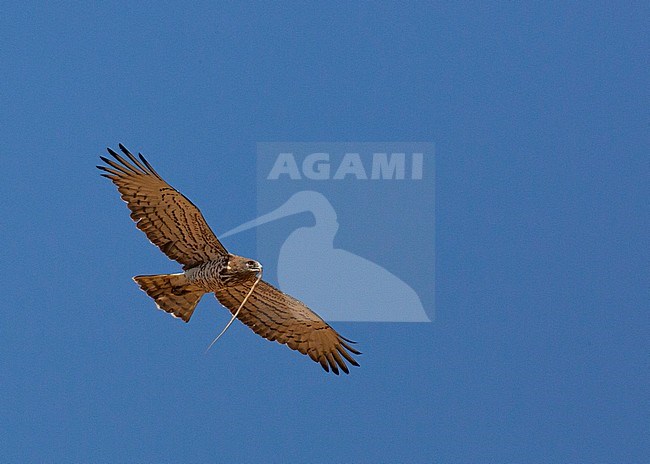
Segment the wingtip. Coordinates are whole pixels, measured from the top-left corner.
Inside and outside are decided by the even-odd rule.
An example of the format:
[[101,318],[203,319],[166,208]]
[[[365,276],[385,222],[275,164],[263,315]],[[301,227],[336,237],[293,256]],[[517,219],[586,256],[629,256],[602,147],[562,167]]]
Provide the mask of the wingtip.
[[319,362],[322,368],[327,372],[330,372],[329,365],[325,359],[323,358],[321,358]]
[[118,146],[121,151],[130,158],[133,159],[133,155],[132,154],[122,143],[118,143]]

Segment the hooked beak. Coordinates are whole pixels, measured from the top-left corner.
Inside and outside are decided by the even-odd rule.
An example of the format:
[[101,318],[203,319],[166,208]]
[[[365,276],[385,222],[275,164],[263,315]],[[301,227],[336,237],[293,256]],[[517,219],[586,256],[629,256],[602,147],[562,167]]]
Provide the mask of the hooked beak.
[[247,222],[237,227],[219,235],[220,238],[224,238],[259,226],[282,218],[307,211],[310,211],[309,205],[306,205],[295,200],[296,195],[295,195],[282,205],[271,212],[263,215],[253,220]]
[[251,271],[256,272],[261,272],[262,270],[262,265],[259,263],[257,263],[257,264],[249,268]]

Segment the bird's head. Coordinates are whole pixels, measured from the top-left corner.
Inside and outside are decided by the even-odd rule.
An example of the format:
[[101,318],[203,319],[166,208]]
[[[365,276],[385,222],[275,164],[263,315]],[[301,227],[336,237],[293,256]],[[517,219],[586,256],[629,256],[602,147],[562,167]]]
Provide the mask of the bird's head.
[[228,262],[224,272],[229,278],[224,280],[237,281],[245,281],[256,277],[262,270],[262,265],[257,261],[237,255],[230,255],[228,258]]

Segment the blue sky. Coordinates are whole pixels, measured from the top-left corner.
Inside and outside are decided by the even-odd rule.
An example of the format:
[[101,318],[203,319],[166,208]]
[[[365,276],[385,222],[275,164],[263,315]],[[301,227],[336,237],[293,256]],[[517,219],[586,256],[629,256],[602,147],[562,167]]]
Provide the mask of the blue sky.
[[[639,462],[647,458],[649,425],[648,207],[649,149],[648,5],[640,3],[453,4],[245,5],[126,3],[44,5],[5,1],[0,22],[0,125],[3,319],[0,325],[0,453],[5,461],[166,462]],[[95,171],[100,153],[119,142],[147,155],[159,172],[200,206],[216,232],[227,230],[256,216],[256,189],[240,188],[254,183],[257,141],[425,141],[436,145],[435,320],[432,324],[337,323],[338,330],[360,342],[362,367],[341,378],[325,374],[318,366],[236,323],[208,356],[203,349],[228,319],[215,300],[206,297],[187,326],[159,312],[131,280],[132,275],[178,270],[136,230],[112,186]],[[255,253],[254,234],[229,237],[225,245],[247,256]],[[235,188],[237,201],[223,200]],[[408,232],[390,243],[409,240]]]

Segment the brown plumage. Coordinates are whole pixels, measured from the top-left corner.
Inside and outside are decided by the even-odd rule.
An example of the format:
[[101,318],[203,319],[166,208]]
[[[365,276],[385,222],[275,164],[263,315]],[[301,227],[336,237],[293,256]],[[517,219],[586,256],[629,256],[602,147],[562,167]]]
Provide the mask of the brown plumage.
[[[237,317],[259,335],[269,340],[285,344],[290,348],[310,356],[314,361],[319,362],[326,371],[332,370],[335,374],[339,373],[339,367],[346,373],[350,373],[342,357],[353,365],[359,366],[349,353],[361,354],[350,345],[351,341],[338,334],[327,323],[300,301],[282,292],[266,282],[261,280]],[[250,289],[253,282],[246,282],[237,285],[223,286],[215,291],[216,299],[234,314]]]
[[131,211],[131,216],[138,228],[144,232],[152,243],[160,248],[169,258],[178,262],[186,269],[227,254],[226,250],[211,230],[200,211],[192,202],[162,179],[141,154],[139,161],[121,143],[120,148],[133,164],[109,148],[108,151],[117,161],[99,157],[111,167],[96,166],[107,173],[102,176],[112,180]]
[[[235,314],[248,293],[261,269],[261,265],[255,261],[228,253],[212,231],[198,208],[187,198],[164,181],[140,153],[138,159],[120,144],[120,149],[129,160],[108,148],[114,160],[100,157],[109,166],[96,166],[114,183],[130,210],[137,227],[170,258],[183,265],[184,273],[149,276],[137,276],[133,279],[156,303],[159,308],[188,323],[198,302],[204,293],[213,292],[220,303]],[[353,342],[339,335],[333,328],[301,302],[264,281],[260,281],[238,314],[238,318],[256,333],[269,340],[278,342],[309,356],[327,371],[350,373],[346,363],[359,366],[351,354],[361,354],[351,346]]]

